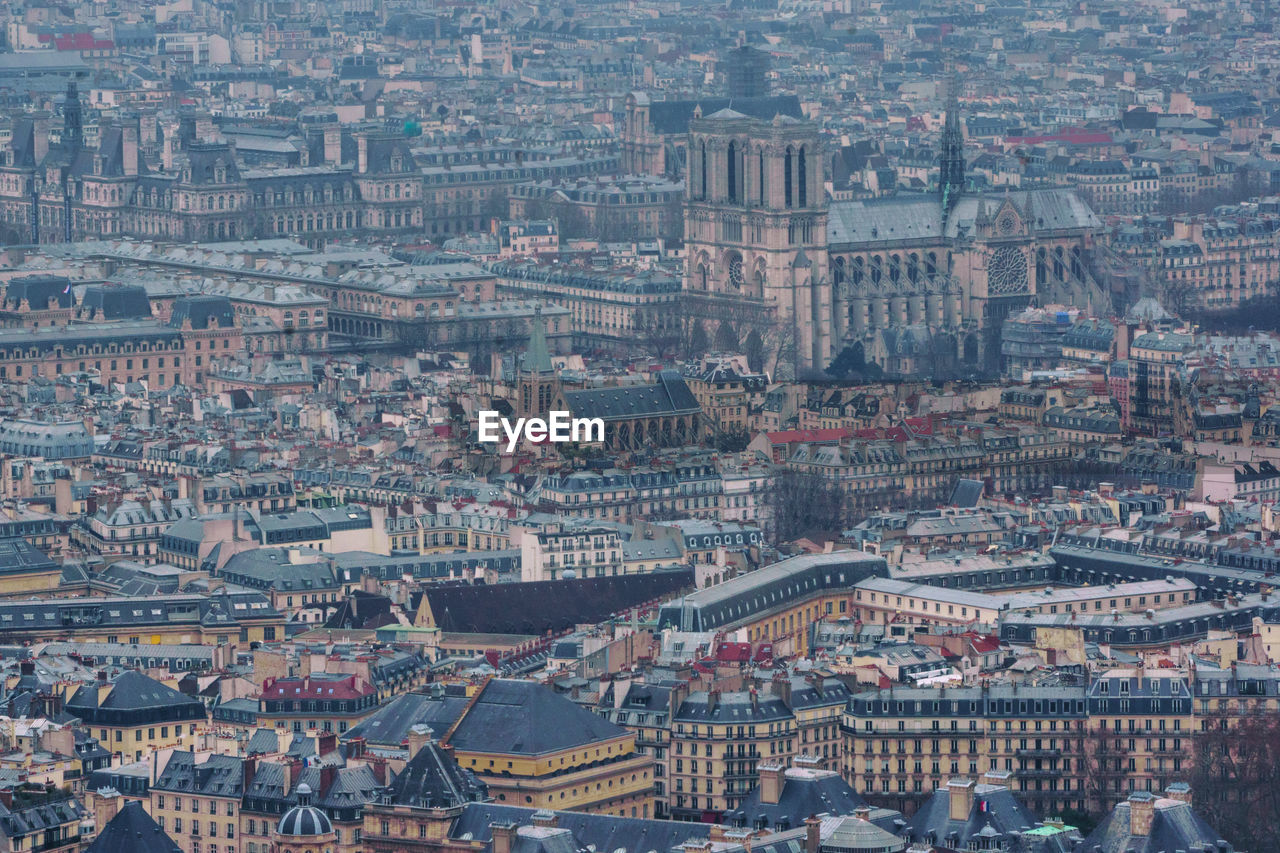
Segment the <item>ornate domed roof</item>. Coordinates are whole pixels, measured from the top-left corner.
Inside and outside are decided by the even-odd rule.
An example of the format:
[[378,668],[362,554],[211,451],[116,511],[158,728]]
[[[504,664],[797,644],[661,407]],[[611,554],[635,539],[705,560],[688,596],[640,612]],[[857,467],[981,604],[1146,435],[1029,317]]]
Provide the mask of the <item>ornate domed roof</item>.
[[316,836],[328,834],[333,830],[330,819],[324,812],[310,804],[311,787],[303,782],[297,789],[299,802],[282,816],[277,826],[277,834],[288,836]]

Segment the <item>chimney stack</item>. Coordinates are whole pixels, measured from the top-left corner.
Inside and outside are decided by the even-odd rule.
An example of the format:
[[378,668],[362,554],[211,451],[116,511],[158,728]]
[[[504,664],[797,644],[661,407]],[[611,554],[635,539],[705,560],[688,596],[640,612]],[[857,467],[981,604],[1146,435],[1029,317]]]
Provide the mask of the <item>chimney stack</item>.
[[822,820],[812,815],[805,819],[805,853],[819,853],[821,838],[820,829]]
[[139,146],[139,130],[137,120],[125,120],[121,128],[122,138],[122,164],[124,176],[136,176],[138,172]]
[[429,726],[420,723],[413,726],[408,733],[407,744],[410,760],[425,746],[432,741],[431,730]]
[[780,800],[785,780],[785,766],[780,763],[761,763],[758,770],[761,803],[766,804],[777,804]]
[[341,128],[337,125],[330,125],[323,128],[323,155],[326,165],[339,165],[341,161]]
[[365,174],[368,172],[368,136],[363,133],[357,136],[357,174]]
[[1129,812],[1130,834],[1137,837],[1146,837],[1150,835],[1154,816],[1155,797],[1150,792],[1140,791],[1131,795],[1128,799]]
[[506,823],[502,824],[491,824],[492,844],[492,853],[511,853],[514,846],[517,826],[513,823]]
[[48,112],[41,112],[33,115],[33,158],[38,167],[47,156],[49,145],[49,136],[51,119]]
[[252,757],[243,760],[242,765],[242,770],[243,788],[247,791],[253,778],[256,773],[257,765],[257,759]]
[[950,820],[967,821],[972,808],[974,796],[974,781],[964,778],[950,779],[947,784],[949,799],[949,816]]
[[986,771],[981,778],[981,783],[990,785],[1001,786],[1012,789],[1010,782],[1012,775],[1011,771],[998,770],[993,768]]
[[1192,804],[1192,791],[1188,783],[1182,782],[1176,782],[1168,786],[1165,791],[1165,796],[1170,799],[1189,804]]

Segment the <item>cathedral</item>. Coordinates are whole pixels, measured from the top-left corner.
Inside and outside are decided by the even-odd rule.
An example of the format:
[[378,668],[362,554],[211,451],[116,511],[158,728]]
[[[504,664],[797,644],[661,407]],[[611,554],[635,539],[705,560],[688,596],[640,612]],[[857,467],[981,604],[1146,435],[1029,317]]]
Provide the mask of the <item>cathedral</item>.
[[687,146],[685,299],[691,321],[701,323],[719,348],[732,344],[759,353],[760,367],[779,379],[817,375],[843,354],[878,366],[891,376],[923,375],[941,377],[993,370],[998,363],[1000,327],[1005,317],[1031,304],[1063,303],[1091,311],[1107,311],[1106,296],[1090,272],[1095,237],[1102,224],[1080,196],[1065,187],[978,194],[967,189],[961,127],[954,99],[947,109],[937,194],[903,194],[865,200],[829,201],[825,188],[828,157],[817,125],[782,113],[768,120],[734,111],[732,105],[691,118]]

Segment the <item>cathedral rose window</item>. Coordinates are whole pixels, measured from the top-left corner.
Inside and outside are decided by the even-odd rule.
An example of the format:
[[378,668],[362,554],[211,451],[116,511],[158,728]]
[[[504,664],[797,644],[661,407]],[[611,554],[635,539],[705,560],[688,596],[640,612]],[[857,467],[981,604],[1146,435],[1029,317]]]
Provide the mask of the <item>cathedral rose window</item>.
[[735,255],[730,259],[728,270],[729,281],[732,286],[737,289],[741,288],[744,282],[743,263],[741,257]]
[[988,264],[988,293],[994,295],[1005,295],[1026,293],[1028,289],[1028,265],[1024,254],[1020,249],[1010,246],[1003,246],[994,251]]

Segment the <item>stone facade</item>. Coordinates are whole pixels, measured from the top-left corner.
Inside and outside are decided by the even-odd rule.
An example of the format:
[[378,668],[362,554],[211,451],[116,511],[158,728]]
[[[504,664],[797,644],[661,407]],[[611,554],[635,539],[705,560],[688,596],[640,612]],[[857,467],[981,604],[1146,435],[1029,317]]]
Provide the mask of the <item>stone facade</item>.
[[778,378],[821,371],[847,348],[893,375],[946,375],[994,367],[999,355],[999,334],[1004,318],[1034,302],[1058,302],[1094,312],[1110,309],[1089,268],[1100,222],[1080,196],[1067,189],[1020,191],[986,197],[966,191],[958,139],[943,147],[943,196],[923,194],[829,203],[824,192],[824,156],[817,126],[784,116],[762,122],[725,109],[690,123],[686,218],[686,297],[692,317],[713,327],[715,346],[764,349],[763,368]]

